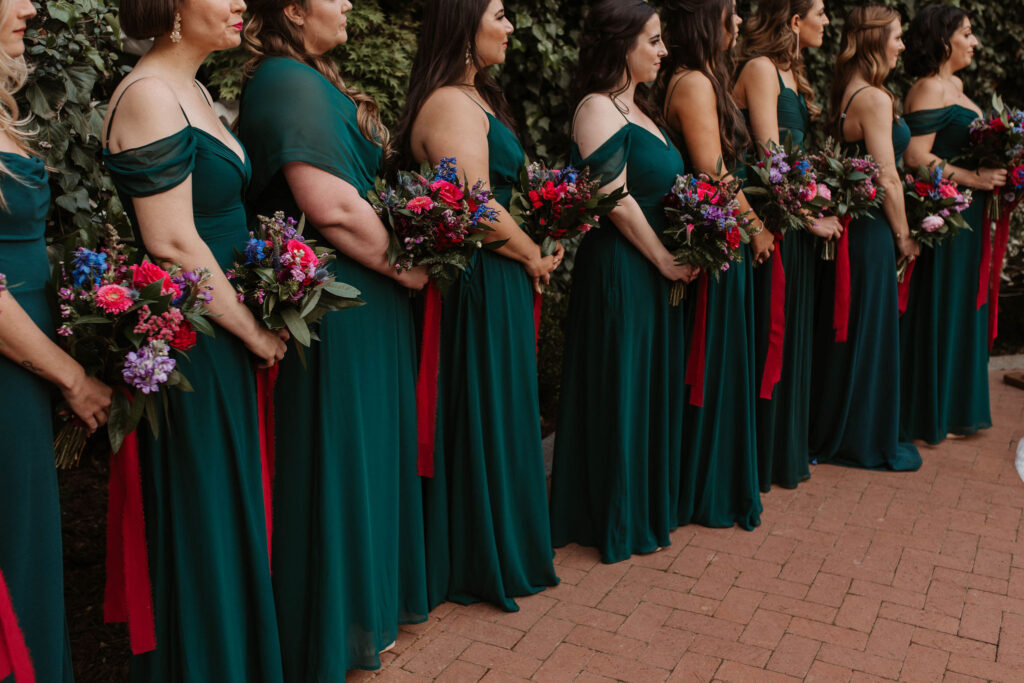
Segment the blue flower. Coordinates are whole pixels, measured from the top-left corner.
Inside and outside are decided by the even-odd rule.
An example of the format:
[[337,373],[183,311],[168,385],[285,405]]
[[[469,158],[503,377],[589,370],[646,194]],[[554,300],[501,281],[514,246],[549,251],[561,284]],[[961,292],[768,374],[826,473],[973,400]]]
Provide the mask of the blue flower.
[[248,264],[256,265],[266,257],[265,250],[266,245],[264,241],[253,238],[248,241],[244,251]]
[[442,157],[439,164],[434,180],[441,180],[453,183],[458,182],[456,159],[455,157]]
[[103,252],[97,252],[81,247],[76,250],[72,275],[75,286],[82,287],[87,281],[92,280],[94,284],[99,285],[107,268],[107,254]]
[[575,184],[578,178],[578,174],[574,168],[570,166],[563,169],[560,175],[560,180],[564,180],[570,184]]
[[794,166],[799,170],[802,175],[807,173],[810,168],[810,163],[806,160],[801,160]]

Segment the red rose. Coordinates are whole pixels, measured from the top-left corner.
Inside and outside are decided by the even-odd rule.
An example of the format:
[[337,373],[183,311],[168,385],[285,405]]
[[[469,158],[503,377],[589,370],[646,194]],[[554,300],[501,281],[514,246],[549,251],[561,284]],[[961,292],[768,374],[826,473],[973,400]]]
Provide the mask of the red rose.
[[867,197],[869,201],[874,200],[877,194],[877,188],[873,185],[869,185],[867,191]]
[[1006,132],[1007,128],[1001,117],[997,117],[991,121],[990,128],[993,132],[998,133]]
[[919,195],[923,197],[928,196],[933,187],[931,183],[921,180],[916,181],[914,186],[915,192]]
[[556,187],[552,181],[546,181],[542,189],[541,194],[544,199],[548,201],[556,201],[562,197],[562,193],[558,187]]
[[717,198],[717,188],[709,183],[700,180],[697,185],[697,195],[699,201],[710,200],[713,204]]
[[196,345],[197,334],[191,324],[186,321],[182,321],[170,343],[173,348],[183,351],[188,351]]
[[732,228],[726,235],[726,241],[730,250],[734,250],[740,247],[741,237],[738,229]]
[[181,296],[180,288],[172,282],[169,273],[152,262],[144,261],[142,264],[130,266],[132,283],[135,288],[140,290],[153,282],[162,281],[161,295],[173,294],[175,298]]
[[461,188],[447,181],[441,180],[436,180],[430,184],[431,191],[437,191],[439,198],[453,208],[460,208],[464,195]]
[[535,190],[531,190],[529,193],[529,197],[533,208],[536,209],[542,207],[543,203],[540,199],[540,194]]
[[289,239],[285,246],[287,252],[294,255],[298,252],[299,263],[303,267],[307,267],[311,265],[318,265],[319,260],[313,249],[301,241],[294,239]]

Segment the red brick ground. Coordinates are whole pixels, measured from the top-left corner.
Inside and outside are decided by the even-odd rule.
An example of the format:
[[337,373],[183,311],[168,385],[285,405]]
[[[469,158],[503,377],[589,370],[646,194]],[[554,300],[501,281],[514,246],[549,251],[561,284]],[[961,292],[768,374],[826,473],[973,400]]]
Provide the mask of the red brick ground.
[[613,565],[600,564],[596,551],[574,545],[559,550],[555,559],[562,585],[519,601],[521,612],[509,614],[488,606],[441,605],[426,624],[404,628],[380,672],[354,672],[348,680],[413,681],[643,681],[869,681],[888,678],[912,681],[1024,681],[1024,487],[1013,466],[1016,444],[1024,435],[1024,392],[1001,384],[1001,372],[991,374],[993,428],[975,437],[948,440],[939,447],[920,446],[924,462],[920,472],[905,474],[871,472],[828,466],[814,467],[811,480],[792,491],[776,489],[763,497],[762,525],[752,532],[685,527],[674,532],[670,548]]

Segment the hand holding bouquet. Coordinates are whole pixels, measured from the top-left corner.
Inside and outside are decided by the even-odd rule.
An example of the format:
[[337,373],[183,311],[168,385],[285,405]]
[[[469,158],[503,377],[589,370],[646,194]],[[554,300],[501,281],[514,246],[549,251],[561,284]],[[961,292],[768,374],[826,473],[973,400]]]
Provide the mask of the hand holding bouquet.
[[962,158],[973,166],[1008,170],[1009,176],[1007,185],[989,198],[988,215],[991,220],[999,221],[1000,216],[1011,211],[1020,198],[1020,191],[1024,189],[1024,111],[1007,107],[997,95],[993,95],[990,117],[976,119],[971,123],[969,134],[970,143]]
[[[741,214],[736,195],[739,189],[739,180],[714,180],[705,174],[688,174],[677,178],[670,193],[663,200],[668,221],[661,237],[678,263],[691,265],[703,269],[718,279],[720,272],[728,270],[731,264],[742,261],[741,243],[750,242],[746,230],[746,220]],[[685,294],[684,283],[675,282],[669,299],[676,306]]]
[[[871,210],[880,208],[885,196],[885,192],[879,181],[880,167],[870,156],[854,157],[844,153],[840,144],[830,138],[825,144],[822,151],[809,157],[819,183],[829,188],[830,199],[824,211],[827,215],[835,215],[844,221],[844,230],[851,220],[861,217]],[[822,254],[823,260],[835,260],[836,242],[825,242]]]
[[614,210],[620,199],[628,195],[622,187],[608,193],[599,193],[600,178],[591,178],[589,168],[578,171],[570,166],[560,170],[546,168],[543,164],[534,162],[522,169],[512,198],[511,215],[520,223],[520,227],[541,247],[542,256],[547,256],[555,252],[559,241],[582,235],[598,225],[599,218]]
[[969,206],[971,199],[971,191],[967,189],[959,189],[956,182],[944,176],[945,164],[940,163],[928,168],[919,165],[916,175],[907,174],[905,178],[905,195],[906,213],[910,230],[910,236],[924,246],[932,248],[948,236],[956,234],[959,229],[971,229],[960,213]]
[[747,185],[743,192],[750,200],[755,212],[769,229],[776,233],[784,233],[789,230],[807,229],[807,221],[823,217],[825,209],[831,205],[832,194],[828,185],[818,179],[816,170],[809,156],[796,151],[790,145],[784,146],[771,143],[758,146],[756,162],[748,168]]
[[396,183],[390,188],[381,178],[376,181],[374,189],[367,192],[367,199],[392,233],[388,253],[391,264],[399,271],[425,265],[432,281],[443,294],[461,272],[468,269],[476,249],[483,247],[485,232],[494,230],[485,222],[497,220],[497,212],[487,205],[493,196],[480,179],[471,186],[465,181],[460,181],[455,158],[445,157],[434,169],[424,163],[420,173],[399,172]]
[[277,211],[273,217],[257,216],[258,225],[250,234],[250,238],[242,251],[236,250],[236,261],[226,274],[236,289],[238,298],[268,329],[277,330],[287,328],[296,341],[306,347],[317,337],[312,327],[325,313],[363,305],[357,289],[336,280],[328,265],[335,258],[334,251],[302,236],[302,224]]
[[[66,246],[65,257],[54,269],[60,321],[57,332],[61,346],[84,367],[86,373],[125,391],[115,392],[107,427],[112,450],[118,451],[126,435],[134,431],[145,417],[154,435],[160,434],[156,400],[164,386],[191,392],[191,385],[177,368],[177,358],[196,345],[196,331],[213,336],[206,306],[210,301],[209,271],[202,269],[186,271],[175,265],[167,270],[145,259],[133,264],[135,251],[123,244],[114,229],[109,227],[105,240],[93,247],[77,241]],[[60,468],[75,464],[88,434],[82,426],[71,422],[58,433],[55,445],[57,463]]]

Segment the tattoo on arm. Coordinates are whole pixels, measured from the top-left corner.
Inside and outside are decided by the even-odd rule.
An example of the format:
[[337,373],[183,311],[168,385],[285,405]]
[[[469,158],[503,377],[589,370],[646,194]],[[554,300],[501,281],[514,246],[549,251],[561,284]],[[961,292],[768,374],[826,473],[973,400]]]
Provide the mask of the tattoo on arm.
[[21,363],[23,367],[32,372],[36,374],[40,374],[42,373],[41,369],[37,368],[30,360],[26,360]]

